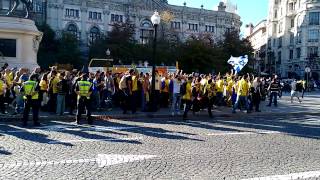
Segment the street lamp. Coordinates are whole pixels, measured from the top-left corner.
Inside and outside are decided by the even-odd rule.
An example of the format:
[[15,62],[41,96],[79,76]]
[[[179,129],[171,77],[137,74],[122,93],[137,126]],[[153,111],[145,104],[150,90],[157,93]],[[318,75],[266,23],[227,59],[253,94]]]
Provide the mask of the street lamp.
[[151,97],[150,102],[151,100],[151,111],[155,112],[157,110],[155,102],[155,84],[156,80],[155,80],[156,60],[156,54],[157,36],[157,30],[159,23],[160,25],[161,18],[158,12],[156,11],[155,11],[151,18],[151,21],[154,27],[155,33],[154,33],[153,50],[152,67],[152,76]]

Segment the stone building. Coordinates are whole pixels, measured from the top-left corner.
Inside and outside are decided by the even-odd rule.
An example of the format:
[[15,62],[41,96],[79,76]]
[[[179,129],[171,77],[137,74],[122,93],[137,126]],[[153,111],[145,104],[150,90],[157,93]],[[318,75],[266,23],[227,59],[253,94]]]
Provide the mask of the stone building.
[[304,77],[304,71],[306,67],[310,67],[312,70],[314,78],[318,78],[318,73],[320,72],[319,65],[319,49],[320,11],[320,0],[270,0],[269,5],[269,14],[267,24],[267,60],[266,64],[270,67],[270,71],[281,75],[284,77],[290,77],[297,76]]
[[[179,40],[183,41],[192,36],[196,36],[205,34],[209,41],[213,43],[222,39],[225,32],[232,30],[240,31],[241,24],[240,17],[236,12],[231,12],[227,9],[235,11],[235,6],[229,7],[225,6],[232,4],[228,1],[221,1],[216,10],[207,10],[202,7],[196,8],[191,8],[185,3],[180,6],[171,5],[165,0],[49,0],[34,0],[34,10],[39,10],[38,16],[31,16],[39,22],[44,21],[52,27],[58,34],[65,31],[72,33],[80,40],[82,49],[86,49],[85,46],[89,46],[91,42],[103,34],[105,35],[112,30],[114,23],[123,23],[128,22],[134,25],[135,29],[135,40],[143,44],[148,43],[153,34],[153,26],[150,19],[156,9],[161,13],[165,11],[169,13],[171,18],[167,23],[161,25],[162,34],[175,40]],[[0,0],[0,9],[9,9],[11,0]]]
[[183,6],[176,6],[168,4],[167,0],[86,0],[52,0],[48,2],[47,17],[47,22],[55,31],[68,31],[75,34],[85,43],[89,43],[102,33],[105,34],[111,31],[113,23],[123,23],[129,20],[135,27],[135,39],[141,43],[147,43],[148,39],[153,35],[153,27],[150,18],[156,9],[161,12],[166,11],[170,12],[173,18],[166,27],[167,31],[176,38],[182,40],[186,39],[192,35],[198,35],[202,33],[209,34],[212,41],[220,40],[224,33],[232,29],[240,30],[241,23],[239,15],[225,11],[226,7],[224,3],[220,3],[218,11],[206,10],[202,8],[193,8],[187,7],[185,2]]

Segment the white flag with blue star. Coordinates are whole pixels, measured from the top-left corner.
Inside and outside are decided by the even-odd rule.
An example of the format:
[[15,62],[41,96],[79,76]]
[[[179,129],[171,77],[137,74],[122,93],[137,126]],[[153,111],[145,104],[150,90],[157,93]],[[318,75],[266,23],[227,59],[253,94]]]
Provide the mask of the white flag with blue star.
[[235,57],[231,56],[231,57],[228,61],[229,64],[233,66],[235,72],[238,73],[245,67],[248,62],[248,57],[246,54],[245,56]]

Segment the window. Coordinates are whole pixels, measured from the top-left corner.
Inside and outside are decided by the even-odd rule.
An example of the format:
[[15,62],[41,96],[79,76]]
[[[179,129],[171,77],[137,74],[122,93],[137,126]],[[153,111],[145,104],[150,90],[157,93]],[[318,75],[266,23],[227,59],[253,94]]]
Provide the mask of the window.
[[268,39],[268,47],[271,48],[271,39]]
[[294,34],[292,32],[290,35],[290,45],[293,45],[294,43]]
[[291,19],[291,24],[290,22],[291,26],[289,27],[293,28],[295,23],[294,24],[294,19]]
[[283,28],[281,27],[283,27],[283,23],[281,22],[280,21],[279,26],[278,33],[281,33]]
[[91,43],[92,43],[100,37],[100,32],[99,28],[96,27],[92,27],[90,30],[89,38],[90,42]]
[[276,39],[273,39],[273,47],[277,46],[276,45]]
[[213,32],[214,34],[214,26],[206,25],[205,27],[205,31],[208,32]]
[[302,42],[301,32],[298,32],[297,35],[297,39],[296,43],[299,44]]
[[301,48],[296,48],[296,57],[299,58],[301,57]]
[[79,10],[75,9],[66,9],[65,12],[65,16],[68,17],[79,18],[80,16]]
[[189,29],[188,27],[189,30],[198,31],[198,24],[193,24],[189,23]]
[[111,14],[111,22],[115,22],[122,23],[123,21],[123,16],[121,15]]
[[92,12],[90,10],[89,15],[89,19],[92,19],[93,15],[92,17]]
[[277,16],[277,10],[275,10],[274,13],[274,17],[276,20]]
[[282,46],[282,37],[279,37],[278,42],[278,48],[281,48]]
[[278,59],[277,64],[281,64],[281,61],[282,57],[281,59],[282,54],[280,50],[278,53]]
[[171,22],[171,28],[174,29],[180,29],[181,27],[181,23],[179,22]]
[[317,29],[311,29],[313,30],[309,30],[308,38],[308,42],[318,42],[319,32],[319,30]]
[[78,38],[78,29],[76,25],[74,24],[69,24],[67,28],[67,32],[73,35],[77,38]]
[[289,50],[289,59],[292,60],[293,58],[294,51],[293,50]]
[[145,29],[141,29],[141,33],[140,40],[141,44],[148,44],[152,38],[153,36],[153,30]]
[[289,3],[289,10],[292,11],[295,9],[293,1],[292,3]]
[[319,12],[310,12],[309,15],[309,25],[319,25]]
[[314,46],[310,46],[312,47],[308,47],[308,49],[307,54],[308,58],[317,57],[318,55],[318,47]]

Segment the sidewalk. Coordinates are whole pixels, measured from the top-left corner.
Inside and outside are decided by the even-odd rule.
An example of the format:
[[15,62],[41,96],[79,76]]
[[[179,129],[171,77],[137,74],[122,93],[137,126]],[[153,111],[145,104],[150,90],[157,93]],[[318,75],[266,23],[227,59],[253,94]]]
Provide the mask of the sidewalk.
[[[268,102],[261,102],[260,108],[262,112],[258,113],[254,112],[249,114],[243,112],[239,112],[233,115],[230,107],[219,107],[213,109],[213,113],[214,117],[236,117],[263,116],[288,115],[308,114],[313,115],[320,115],[320,94],[316,93],[312,93],[305,96],[301,105],[295,98],[293,103],[291,105],[290,98],[286,93],[278,102],[278,107],[268,107],[266,106]],[[123,119],[146,118],[167,118],[172,117],[170,109],[161,109],[157,112],[152,113],[138,112],[135,114],[122,114],[121,109],[117,108],[111,111],[93,112],[92,114],[95,119],[107,120],[108,119]],[[40,112],[40,121],[48,119],[48,120],[65,121],[71,121],[75,120],[75,115],[71,116],[69,115],[59,116],[45,112]],[[0,122],[20,121],[23,115],[0,115]],[[207,110],[203,110],[196,116],[208,116]],[[192,112],[189,112],[189,117],[192,118]],[[175,118],[182,118],[181,114],[179,117]],[[30,115],[29,119],[33,118]]]

